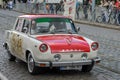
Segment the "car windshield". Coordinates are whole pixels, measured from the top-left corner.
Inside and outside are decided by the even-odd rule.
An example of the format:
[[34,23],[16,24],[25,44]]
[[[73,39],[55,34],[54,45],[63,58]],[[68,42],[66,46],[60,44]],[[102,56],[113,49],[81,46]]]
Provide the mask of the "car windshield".
[[35,35],[38,34],[49,34],[47,33],[52,34],[62,33],[65,34],[63,33],[67,34],[65,33],[70,34],[76,34],[77,32],[77,31],[74,25],[72,20],[67,18],[36,18],[38,19],[34,19],[32,22],[32,25],[30,31],[31,29],[31,34]]

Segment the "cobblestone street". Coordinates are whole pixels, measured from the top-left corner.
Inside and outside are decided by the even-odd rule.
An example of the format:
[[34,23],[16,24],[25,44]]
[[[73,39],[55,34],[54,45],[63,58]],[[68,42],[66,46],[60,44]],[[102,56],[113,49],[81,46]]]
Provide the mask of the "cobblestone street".
[[22,61],[10,62],[9,63],[7,53],[5,50],[2,46],[5,39],[4,38],[4,31],[12,28],[17,16],[23,14],[17,12],[6,10],[0,10],[0,46],[0,73],[1,73],[9,79],[7,80],[120,80],[120,36],[120,31],[116,30],[109,29],[96,27],[92,26],[78,24],[74,24],[78,27],[79,25],[81,29],[80,34],[97,41],[100,43],[100,47],[99,54],[101,56],[102,60],[100,64],[95,66],[91,72],[89,73],[83,73],[79,71],[59,71],[49,70],[45,73],[37,75],[30,75],[27,70],[27,66],[26,63],[22,62]]
[[[90,38],[99,42],[100,43],[100,47],[99,54],[101,56],[102,60],[101,64],[99,64],[105,67],[115,71],[115,72],[119,72],[120,74],[120,37],[117,37],[120,35],[120,31],[116,30],[109,29],[103,28],[94,27],[85,25],[81,25],[81,30],[80,34],[81,34]],[[79,26],[79,24],[76,25]]]

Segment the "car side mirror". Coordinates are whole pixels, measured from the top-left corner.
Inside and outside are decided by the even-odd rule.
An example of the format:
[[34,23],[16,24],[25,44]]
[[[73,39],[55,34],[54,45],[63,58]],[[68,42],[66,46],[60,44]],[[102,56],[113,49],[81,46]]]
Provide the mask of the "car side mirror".
[[78,33],[80,31],[80,27],[78,27],[77,29]]

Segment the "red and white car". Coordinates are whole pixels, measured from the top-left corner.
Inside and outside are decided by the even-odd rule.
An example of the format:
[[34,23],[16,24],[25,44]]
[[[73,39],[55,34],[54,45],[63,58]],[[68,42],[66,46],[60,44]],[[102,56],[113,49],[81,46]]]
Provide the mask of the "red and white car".
[[18,17],[14,26],[13,29],[5,31],[5,37],[6,39],[4,44],[5,50],[6,48],[9,54],[9,59],[10,61],[14,61],[17,57],[18,58],[26,62],[28,66],[28,70],[31,74],[35,74],[38,72],[38,68],[40,70],[43,70],[40,68],[44,67],[57,68],[64,69],[81,66],[83,72],[87,72],[91,71],[95,63],[99,63],[100,62],[100,58],[97,55],[98,48],[99,46],[98,42],[93,41],[85,37],[79,35],[78,32],[80,28],[77,29],[71,19],[67,17],[58,15],[46,15],[40,14],[42,15],[23,15]]

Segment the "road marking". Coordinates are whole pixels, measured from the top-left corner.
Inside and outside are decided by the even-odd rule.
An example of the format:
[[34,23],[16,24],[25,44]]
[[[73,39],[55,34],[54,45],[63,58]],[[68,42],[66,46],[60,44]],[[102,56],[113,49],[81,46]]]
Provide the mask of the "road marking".
[[8,80],[1,72],[0,74],[0,80]]

